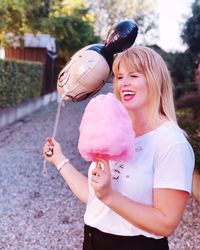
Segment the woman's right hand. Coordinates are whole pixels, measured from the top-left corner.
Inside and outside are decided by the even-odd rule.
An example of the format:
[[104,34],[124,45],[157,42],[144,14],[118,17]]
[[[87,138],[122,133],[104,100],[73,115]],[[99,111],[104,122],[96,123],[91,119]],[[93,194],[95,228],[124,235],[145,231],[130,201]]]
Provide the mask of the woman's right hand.
[[[63,155],[61,147],[59,143],[52,137],[48,137],[46,140],[46,141],[43,148],[43,154],[46,160],[51,163],[56,165],[58,164],[65,159],[65,156]],[[52,153],[53,154],[48,154],[48,153]]]

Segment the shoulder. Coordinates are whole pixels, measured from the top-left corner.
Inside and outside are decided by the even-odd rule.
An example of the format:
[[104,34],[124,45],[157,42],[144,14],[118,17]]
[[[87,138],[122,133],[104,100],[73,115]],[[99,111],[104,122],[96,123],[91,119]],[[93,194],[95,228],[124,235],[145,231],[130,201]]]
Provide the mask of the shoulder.
[[159,138],[159,142],[157,143],[154,161],[154,188],[173,188],[187,191],[191,192],[192,175],[194,167],[194,154],[193,150],[184,133],[175,123],[170,123],[160,130],[158,134]]
[[155,158],[156,160],[160,159],[160,160],[165,158],[174,162],[178,159],[183,159],[188,162],[194,163],[194,152],[186,136],[186,134],[176,123],[172,122],[167,122],[167,123],[161,126],[158,130],[155,136],[156,145]]
[[189,143],[186,137],[186,134],[175,122],[171,121],[170,121],[165,123],[156,130],[155,137],[156,140],[159,140],[159,145],[164,147],[167,148],[175,146],[175,145],[184,143],[189,145]]

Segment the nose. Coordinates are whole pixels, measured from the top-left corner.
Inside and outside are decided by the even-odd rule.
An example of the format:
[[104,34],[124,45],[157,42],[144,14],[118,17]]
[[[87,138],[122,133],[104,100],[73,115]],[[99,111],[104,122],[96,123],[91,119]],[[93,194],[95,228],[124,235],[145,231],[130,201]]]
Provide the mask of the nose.
[[123,77],[120,81],[120,85],[123,86],[129,86],[130,84],[130,79],[127,77]]

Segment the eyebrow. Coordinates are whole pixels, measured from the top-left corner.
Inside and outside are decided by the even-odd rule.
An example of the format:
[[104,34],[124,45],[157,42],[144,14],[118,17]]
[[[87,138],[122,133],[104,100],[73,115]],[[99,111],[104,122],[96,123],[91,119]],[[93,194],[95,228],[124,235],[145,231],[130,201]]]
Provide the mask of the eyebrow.
[[[131,71],[127,73],[132,74],[134,74],[139,73],[137,74],[141,73],[137,71]],[[118,75],[122,74],[124,73],[118,72],[117,76]]]

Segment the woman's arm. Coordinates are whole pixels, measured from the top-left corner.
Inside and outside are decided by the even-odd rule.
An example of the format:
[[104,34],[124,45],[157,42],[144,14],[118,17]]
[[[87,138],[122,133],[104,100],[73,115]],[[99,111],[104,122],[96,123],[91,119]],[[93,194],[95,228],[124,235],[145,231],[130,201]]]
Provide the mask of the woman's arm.
[[77,170],[72,164],[68,163],[63,167],[60,172],[65,181],[68,185],[72,191],[82,202],[87,203],[88,197],[88,178]]
[[[88,178],[77,170],[71,163],[67,162],[62,167],[60,171],[61,174],[65,181],[68,185],[72,191],[82,202],[87,203],[88,197]],[[44,156],[47,161],[57,166],[63,161],[66,159],[62,152],[61,146],[60,145],[56,140],[52,138],[48,138],[44,146],[43,151]],[[53,146],[53,155],[49,157],[46,154],[51,146]]]
[[167,236],[171,235],[179,223],[184,211],[189,194],[187,192],[178,190],[170,189],[153,189],[153,206],[144,205],[133,201],[128,198],[120,193],[112,190],[110,179],[110,171],[108,163],[109,162],[103,161],[104,165],[104,169],[97,167],[93,170],[92,175],[92,185],[95,191],[97,197],[114,211],[131,223],[141,229],[154,234],[163,236]]
[[128,221],[134,225],[150,233],[151,233],[163,236],[167,236],[171,235],[179,223],[184,211],[188,196],[187,192],[169,189],[158,189],[154,191],[154,204],[152,207],[134,202],[121,194],[116,192],[112,193],[109,197],[102,201],[113,210]]

